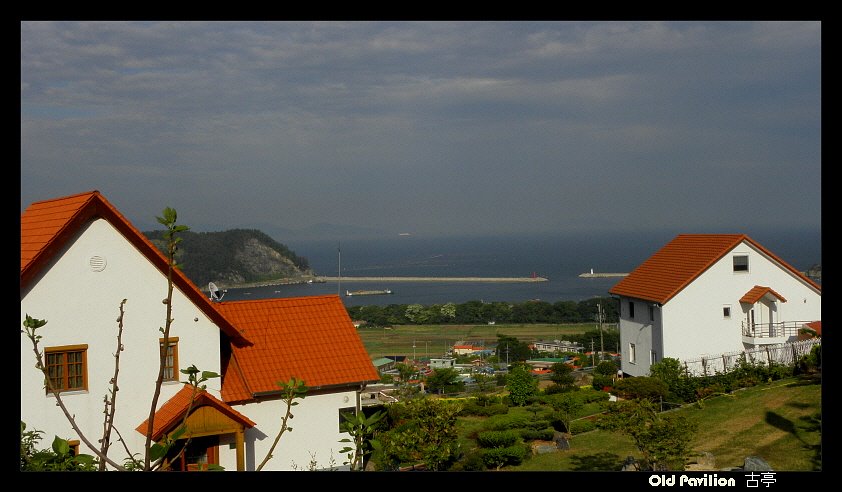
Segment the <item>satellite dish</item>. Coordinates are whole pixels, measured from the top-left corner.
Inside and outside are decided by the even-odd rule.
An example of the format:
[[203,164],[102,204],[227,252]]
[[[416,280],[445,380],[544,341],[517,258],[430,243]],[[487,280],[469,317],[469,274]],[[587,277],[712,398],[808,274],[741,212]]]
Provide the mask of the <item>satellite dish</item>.
[[220,290],[213,281],[208,284],[208,289],[210,293],[210,300],[215,301],[221,301],[222,298],[227,291],[225,290],[220,291]]

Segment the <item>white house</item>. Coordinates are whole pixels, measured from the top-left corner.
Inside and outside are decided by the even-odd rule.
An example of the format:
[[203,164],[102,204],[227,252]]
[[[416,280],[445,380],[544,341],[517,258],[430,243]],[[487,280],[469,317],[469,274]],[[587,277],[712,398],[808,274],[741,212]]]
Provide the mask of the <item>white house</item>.
[[[174,469],[193,469],[216,463],[228,470],[255,470],[268,452],[280,428],[286,408],[276,383],[298,378],[308,386],[308,393],[294,408],[294,431],[284,434],[265,470],[304,470],[315,460],[319,467],[342,467],[341,440],[348,435],[339,431],[340,411],[359,410],[359,395],[366,385],[380,379],[338,295],[246,301],[212,301],[177,269],[173,273],[172,326],[170,334],[165,381],[157,404],[152,437],[154,441],[178,426],[191,406],[187,421],[192,443],[184,457],[171,461]],[[130,451],[143,456],[160,354],[163,349],[161,328],[166,324],[167,261],[160,251],[97,191],[33,203],[21,214],[21,324],[27,315],[48,321],[37,333],[54,380],[62,389],[61,396],[85,437],[95,444],[102,435],[104,400],[115,372],[115,354],[120,354],[115,426]],[[91,454],[46,389],[43,376],[36,368],[31,341],[21,333],[21,419],[31,429],[43,431],[47,444],[56,435],[81,446],[80,452]],[[182,370],[192,365],[222,375],[207,382],[207,390],[191,402]],[[113,433],[110,457],[120,464],[126,456]],[[123,300],[121,349],[117,345],[120,311]]]
[[619,298],[621,370],[630,376],[648,376],[650,364],[667,357],[685,361],[797,341],[799,329],[806,323],[821,320],[821,286],[744,234],[683,234],[677,236],[610,289],[609,293]]

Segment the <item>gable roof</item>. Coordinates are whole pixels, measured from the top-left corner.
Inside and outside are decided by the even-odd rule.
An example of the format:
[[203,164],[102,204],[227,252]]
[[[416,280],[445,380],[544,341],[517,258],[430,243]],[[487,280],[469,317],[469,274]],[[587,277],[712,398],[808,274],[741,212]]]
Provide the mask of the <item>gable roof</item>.
[[744,234],[680,234],[642,263],[633,271],[608,290],[610,294],[635,298],[664,304],[677,294],[715,263],[742,242],[747,243],[796,276],[805,283],[819,291],[821,287],[796,269]]
[[740,303],[752,304],[756,303],[767,294],[770,294],[776,298],[783,302],[787,302],[785,298],[770,288],[763,286],[755,286],[750,290],[740,299]]
[[[109,202],[97,190],[33,203],[21,214],[21,257],[20,284],[21,292],[30,286],[44,270],[53,258],[81,228],[99,217],[106,220],[116,229],[154,265],[166,277],[168,269],[168,261],[162,252],[137,229]],[[247,339],[213,307],[211,302],[183,273],[180,269],[176,268],[173,272],[173,284],[210,318],[225,334],[238,343],[248,343]]]
[[222,398],[229,403],[252,401],[261,396],[280,392],[277,382],[287,383],[293,377],[303,382],[310,390],[377,382],[380,378],[339,296],[334,295],[219,302],[213,305],[231,322],[247,332],[254,344],[250,346],[233,346],[230,360],[223,364]]
[[[156,411],[153,426],[152,440],[157,441],[166,432],[178,424],[184,417],[186,412],[190,406],[191,395],[193,394],[193,387],[186,384]],[[233,420],[240,423],[246,427],[254,427],[256,424],[248,418],[204,390],[199,390],[193,399],[192,412],[202,406],[211,406]],[[134,429],[145,436],[149,420],[147,419]]]

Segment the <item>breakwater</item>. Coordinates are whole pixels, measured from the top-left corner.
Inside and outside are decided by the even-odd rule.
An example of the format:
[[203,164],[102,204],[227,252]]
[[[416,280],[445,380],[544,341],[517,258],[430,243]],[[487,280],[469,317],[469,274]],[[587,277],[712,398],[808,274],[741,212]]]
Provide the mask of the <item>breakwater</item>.
[[542,277],[441,277],[418,277],[402,276],[380,277],[344,277],[318,277],[319,281],[332,282],[340,281],[347,282],[490,282],[497,283],[514,282],[518,283],[525,282],[545,282],[549,279]]
[[578,275],[581,278],[607,278],[620,277],[624,277],[629,275],[629,273],[605,273],[585,272],[587,273],[582,273]]

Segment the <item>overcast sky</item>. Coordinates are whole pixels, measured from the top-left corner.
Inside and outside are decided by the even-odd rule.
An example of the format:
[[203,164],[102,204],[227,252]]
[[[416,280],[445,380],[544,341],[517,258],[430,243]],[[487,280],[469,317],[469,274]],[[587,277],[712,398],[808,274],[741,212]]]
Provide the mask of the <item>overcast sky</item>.
[[427,236],[669,228],[684,232],[742,232],[747,227],[821,228],[821,22],[300,22],[21,22],[21,211],[33,202],[97,189],[142,230],[161,228],[154,219],[168,205],[178,210],[179,221],[197,231],[219,231],[233,228],[302,229],[324,223]]

